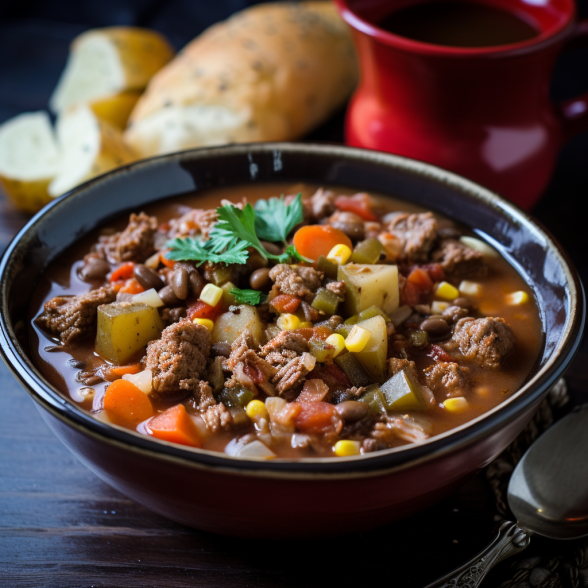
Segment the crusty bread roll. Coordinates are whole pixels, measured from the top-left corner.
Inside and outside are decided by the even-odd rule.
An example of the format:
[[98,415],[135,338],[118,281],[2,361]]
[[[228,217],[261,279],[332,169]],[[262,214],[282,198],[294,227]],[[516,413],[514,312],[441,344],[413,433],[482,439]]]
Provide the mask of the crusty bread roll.
[[210,28],[186,46],[180,54],[154,76],[131,114],[130,124],[123,137],[134,150],[144,157],[193,147],[238,142],[294,139],[303,135],[326,118],[347,99],[356,81],[357,67],[354,49],[348,29],[330,2],[311,2],[262,4],[249,8]]

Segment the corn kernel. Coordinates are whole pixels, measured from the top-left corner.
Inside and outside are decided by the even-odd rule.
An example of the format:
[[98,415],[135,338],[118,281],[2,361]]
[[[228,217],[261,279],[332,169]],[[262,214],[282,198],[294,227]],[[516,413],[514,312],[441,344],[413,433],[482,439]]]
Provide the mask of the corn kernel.
[[345,339],[342,335],[338,334],[331,334],[325,341],[328,345],[332,345],[335,349],[334,357],[336,357],[344,350],[345,346]]
[[449,303],[445,302],[437,301],[433,301],[431,305],[431,309],[433,313],[437,314],[441,314],[450,306]]
[[223,290],[219,287],[209,283],[210,284],[206,284],[201,293],[199,299],[213,307],[217,305],[221,299],[223,294]]
[[344,457],[358,455],[360,454],[360,444],[358,441],[344,440],[340,440],[336,442],[334,448],[335,454],[339,457]]
[[455,413],[460,413],[466,410],[469,406],[468,401],[463,397],[456,397],[452,398],[446,399],[443,403],[444,408],[450,412]]
[[479,283],[466,280],[463,280],[460,284],[458,288],[460,293],[466,296],[473,296],[478,297],[482,295],[482,287]]
[[214,327],[214,323],[213,321],[209,319],[200,318],[196,318],[191,321],[195,324],[198,324],[206,327],[209,331],[211,333]]
[[301,322],[299,318],[293,314],[286,314],[281,315],[277,320],[277,326],[282,330],[294,330],[299,328]]
[[445,300],[453,300],[459,296],[459,292],[457,288],[447,282],[444,281],[439,283],[436,289],[435,294],[436,296]]
[[360,352],[364,349],[368,342],[371,336],[371,332],[366,329],[357,325],[354,325],[353,328],[348,336],[345,340],[345,345],[348,350],[355,353]]
[[517,291],[512,293],[511,293],[506,296],[506,300],[507,304],[514,305],[520,305],[526,303],[529,299],[529,295],[524,291]]
[[246,413],[251,420],[264,419],[269,419],[269,413],[263,401],[257,400],[251,400],[246,407]]
[[327,260],[328,260],[339,265],[345,264],[350,258],[352,254],[352,250],[346,245],[342,244],[338,244],[333,247],[327,256]]
[[298,328],[313,328],[314,326],[314,324],[312,322],[308,321],[304,321],[299,324]]

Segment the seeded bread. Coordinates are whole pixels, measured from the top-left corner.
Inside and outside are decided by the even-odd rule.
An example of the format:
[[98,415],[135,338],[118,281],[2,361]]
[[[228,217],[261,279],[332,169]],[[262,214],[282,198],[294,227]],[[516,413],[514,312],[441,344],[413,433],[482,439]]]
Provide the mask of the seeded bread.
[[350,34],[331,2],[311,2],[262,4],[249,8],[210,28],[186,46],[180,54],[154,76],[131,114],[130,124],[125,133],[125,141],[140,155],[147,156],[207,145],[254,141],[295,139],[302,136],[325,119],[347,99],[357,80],[356,58]]

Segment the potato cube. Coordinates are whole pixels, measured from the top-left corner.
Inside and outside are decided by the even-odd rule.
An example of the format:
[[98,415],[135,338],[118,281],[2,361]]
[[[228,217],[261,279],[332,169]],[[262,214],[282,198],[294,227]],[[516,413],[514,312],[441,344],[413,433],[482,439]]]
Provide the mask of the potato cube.
[[224,313],[217,318],[212,333],[212,344],[222,342],[232,344],[246,328],[248,329],[254,341],[255,345],[259,345],[263,334],[264,327],[257,311],[255,307],[247,305],[241,305],[235,310]]
[[98,306],[98,319],[95,346],[96,352],[109,361],[115,364],[120,365],[127,363],[132,356],[144,347],[152,340],[159,338],[164,327],[157,309],[146,304],[127,302],[121,302]]
[[367,343],[361,351],[354,353],[369,374],[374,380],[382,381],[385,377],[388,341],[386,326],[386,322],[383,317],[378,315],[361,322],[356,326],[361,327],[370,333],[370,337]]

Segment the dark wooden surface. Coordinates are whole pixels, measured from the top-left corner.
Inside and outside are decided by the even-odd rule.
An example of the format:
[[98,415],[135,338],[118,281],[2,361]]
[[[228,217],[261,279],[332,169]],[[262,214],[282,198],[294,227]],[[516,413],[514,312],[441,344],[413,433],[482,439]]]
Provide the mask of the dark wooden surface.
[[[78,462],[51,433],[27,394],[20,388],[4,364],[0,364],[0,587],[184,587],[193,586],[232,587],[373,586],[377,584],[420,587],[463,561],[490,542],[497,523],[492,493],[482,473],[453,496],[434,507],[403,522],[368,533],[322,541],[270,542],[229,539],[189,529],[145,510],[106,485]],[[25,19],[24,4],[9,1],[0,8],[0,123],[19,112],[43,108],[64,62],[69,39],[88,26],[129,23],[152,24],[155,13],[161,17],[159,29],[169,34],[178,46],[192,36],[185,20],[197,18],[189,3],[175,2],[184,10],[170,11],[166,3],[103,0],[101,7],[111,10],[109,17],[81,2],[75,17],[62,6],[57,20],[51,21],[44,4],[32,2],[40,17]],[[588,197],[588,134],[575,139],[563,149],[552,184],[533,212],[567,248],[585,281],[588,271],[586,248],[587,218],[579,209]],[[588,53],[583,53],[564,59],[558,66],[553,91],[556,97],[568,96],[588,88]],[[588,347],[585,342],[567,377],[574,404],[588,400],[587,379]],[[28,218],[14,211],[0,192],[0,251]],[[215,13],[206,8],[194,28],[194,34],[205,25],[240,6],[239,2],[220,2]],[[312,137],[318,139],[341,140],[342,116],[338,115]],[[504,562],[484,585],[497,586],[512,575],[510,564]],[[234,499],[264,516],[262,496],[254,500],[236,495]],[[546,547],[562,553],[573,544],[555,545]],[[129,17],[141,7],[140,18]],[[545,549],[545,541],[534,543]]]

